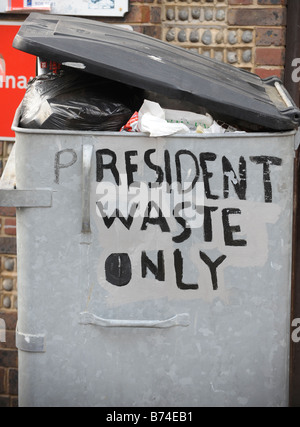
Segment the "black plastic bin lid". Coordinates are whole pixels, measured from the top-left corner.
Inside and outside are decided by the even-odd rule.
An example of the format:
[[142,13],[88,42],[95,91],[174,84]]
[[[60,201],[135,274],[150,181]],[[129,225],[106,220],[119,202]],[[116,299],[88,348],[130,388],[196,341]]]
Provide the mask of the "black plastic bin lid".
[[278,78],[274,77],[263,79],[256,75],[151,37],[113,25],[87,19],[36,13],[31,13],[22,25],[12,45],[19,50],[97,75],[114,80],[174,99],[190,102],[197,106],[202,106],[215,118],[237,126],[241,126],[249,130],[257,130],[280,131],[296,129],[300,122],[300,112]]

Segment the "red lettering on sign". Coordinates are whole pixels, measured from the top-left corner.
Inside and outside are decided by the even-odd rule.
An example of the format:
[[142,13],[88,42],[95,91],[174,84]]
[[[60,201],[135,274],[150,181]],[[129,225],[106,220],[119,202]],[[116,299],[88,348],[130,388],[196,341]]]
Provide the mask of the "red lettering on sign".
[[14,137],[15,135],[11,128],[15,112],[22,100],[25,94],[27,84],[30,78],[35,76],[36,57],[32,55],[22,52],[12,47],[13,40],[21,25],[19,24],[0,25],[0,37],[1,41],[0,50],[0,100],[1,104],[0,123],[0,138]]

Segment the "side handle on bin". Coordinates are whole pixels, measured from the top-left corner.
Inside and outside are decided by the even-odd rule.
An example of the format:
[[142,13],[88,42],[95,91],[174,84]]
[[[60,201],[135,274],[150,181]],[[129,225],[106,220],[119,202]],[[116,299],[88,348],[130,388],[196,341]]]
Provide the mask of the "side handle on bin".
[[52,191],[49,189],[16,189],[15,157],[15,146],[14,144],[1,178],[0,183],[0,206],[5,207],[27,208],[40,207],[52,207]]
[[146,328],[168,328],[176,326],[189,326],[190,322],[189,314],[185,313],[178,314],[169,319],[161,320],[137,320],[107,319],[99,317],[91,313],[87,312],[81,312],[80,315],[80,323],[85,325],[89,324],[104,327],[123,327]]
[[299,109],[279,78],[275,76],[273,76],[263,79],[263,80],[266,85],[266,89],[269,96],[272,101],[279,110],[283,116],[285,116],[293,122],[295,129],[300,125],[300,113]]
[[275,81],[275,87],[277,90],[282,99],[288,108],[293,108],[294,106],[294,105],[291,100],[289,96],[281,82],[277,81]]
[[90,193],[91,171],[91,165],[93,150],[93,146],[89,144],[85,144],[82,148],[82,207],[82,233],[91,233],[90,220]]

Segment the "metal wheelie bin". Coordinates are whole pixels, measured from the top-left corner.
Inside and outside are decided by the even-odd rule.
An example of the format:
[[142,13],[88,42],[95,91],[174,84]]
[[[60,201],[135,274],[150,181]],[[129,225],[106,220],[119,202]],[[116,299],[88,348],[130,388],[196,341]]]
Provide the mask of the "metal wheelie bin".
[[262,80],[257,76],[133,32],[89,20],[32,13],[22,26],[15,40],[15,47],[91,74],[125,83],[169,97],[204,105],[217,117],[246,128],[246,132],[228,132],[221,134],[180,134],[152,138],[143,133],[77,131],[55,129],[27,129],[19,126],[21,110],[17,111],[13,126],[16,136],[14,155],[16,182],[8,184],[8,170],[3,174],[0,205],[17,207],[18,303],[17,345],[19,349],[19,406],[182,407],[217,406],[288,406],[293,197],[293,169],[299,112],[277,79]]

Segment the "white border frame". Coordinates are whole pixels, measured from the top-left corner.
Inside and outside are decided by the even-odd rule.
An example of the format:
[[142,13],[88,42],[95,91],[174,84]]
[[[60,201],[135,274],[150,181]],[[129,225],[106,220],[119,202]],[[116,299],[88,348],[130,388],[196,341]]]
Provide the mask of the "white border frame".
[[[93,6],[93,0],[92,0],[54,0],[50,2],[51,6],[50,12],[45,12],[52,14],[85,16],[122,17],[129,11],[129,0],[110,0],[114,2],[114,7],[110,8],[102,7],[100,3],[98,8],[97,6],[97,1],[104,3],[107,0],[94,0],[96,2]],[[34,11],[38,11],[38,9],[31,8],[27,8],[23,10],[17,11],[7,11],[8,0],[0,0],[0,13],[29,13]]]

